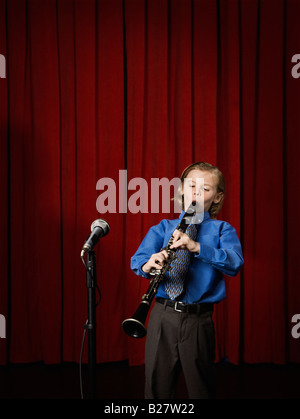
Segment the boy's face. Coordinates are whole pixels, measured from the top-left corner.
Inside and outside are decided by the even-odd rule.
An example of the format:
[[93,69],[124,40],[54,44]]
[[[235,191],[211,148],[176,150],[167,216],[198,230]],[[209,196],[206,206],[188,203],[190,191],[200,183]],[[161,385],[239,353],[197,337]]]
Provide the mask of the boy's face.
[[[201,204],[202,200],[204,207],[204,211],[208,211],[212,203],[219,203],[222,197],[222,193],[217,191],[218,180],[216,175],[210,172],[194,169],[188,173],[187,177],[184,181],[184,196],[185,212],[193,200]],[[203,181],[196,180],[201,179],[202,177]]]

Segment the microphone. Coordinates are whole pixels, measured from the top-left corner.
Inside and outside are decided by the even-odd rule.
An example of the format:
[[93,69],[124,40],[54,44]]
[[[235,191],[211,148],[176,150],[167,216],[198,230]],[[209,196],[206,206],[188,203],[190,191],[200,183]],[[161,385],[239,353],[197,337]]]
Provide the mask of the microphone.
[[91,230],[92,232],[82,248],[81,257],[83,256],[85,252],[87,252],[91,251],[100,238],[105,236],[109,233],[110,229],[108,222],[102,219],[99,219],[94,221],[91,225]]

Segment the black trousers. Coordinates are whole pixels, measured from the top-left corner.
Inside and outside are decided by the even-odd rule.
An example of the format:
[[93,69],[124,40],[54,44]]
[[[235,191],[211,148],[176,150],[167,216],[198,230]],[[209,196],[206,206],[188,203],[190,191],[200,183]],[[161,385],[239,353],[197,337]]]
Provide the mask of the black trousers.
[[188,392],[190,398],[195,399],[212,398],[215,393],[215,369],[214,365],[215,347],[215,334],[211,311],[200,314],[181,313],[176,311],[171,307],[156,302],[150,315],[148,327],[145,351],[145,399],[169,399],[174,397],[179,374],[182,368]]

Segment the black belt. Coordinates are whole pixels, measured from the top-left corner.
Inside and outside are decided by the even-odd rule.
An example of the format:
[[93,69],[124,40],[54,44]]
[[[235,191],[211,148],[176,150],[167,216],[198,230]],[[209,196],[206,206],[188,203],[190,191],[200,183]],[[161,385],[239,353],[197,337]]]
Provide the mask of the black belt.
[[197,313],[201,314],[209,311],[213,311],[213,304],[209,303],[189,304],[184,303],[179,301],[174,301],[158,297],[157,296],[156,300],[158,303],[163,304],[166,306],[173,307],[174,311],[186,313]]

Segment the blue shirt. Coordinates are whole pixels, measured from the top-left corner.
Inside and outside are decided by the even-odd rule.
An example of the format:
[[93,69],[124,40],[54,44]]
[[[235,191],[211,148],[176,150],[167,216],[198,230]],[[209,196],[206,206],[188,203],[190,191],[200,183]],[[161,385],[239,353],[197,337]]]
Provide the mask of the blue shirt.
[[[230,276],[236,276],[244,262],[240,242],[235,229],[228,222],[211,219],[209,213],[205,211],[203,221],[197,227],[198,232],[196,241],[200,243],[200,254],[193,253],[188,273],[185,284],[185,290],[183,294],[176,299],[189,304],[198,303],[215,303],[220,301],[226,297],[225,283],[223,275]],[[170,220],[164,219],[158,224],[150,228],[135,254],[131,259],[131,269],[138,275],[147,278],[152,276],[142,271],[142,266],[148,261],[152,254],[157,253],[166,246],[171,236],[178,225],[184,214],[183,210],[178,219]],[[165,284],[169,274],[167,271],[164,279],[159,286],[156,297],[169,298],[165,291]]]

